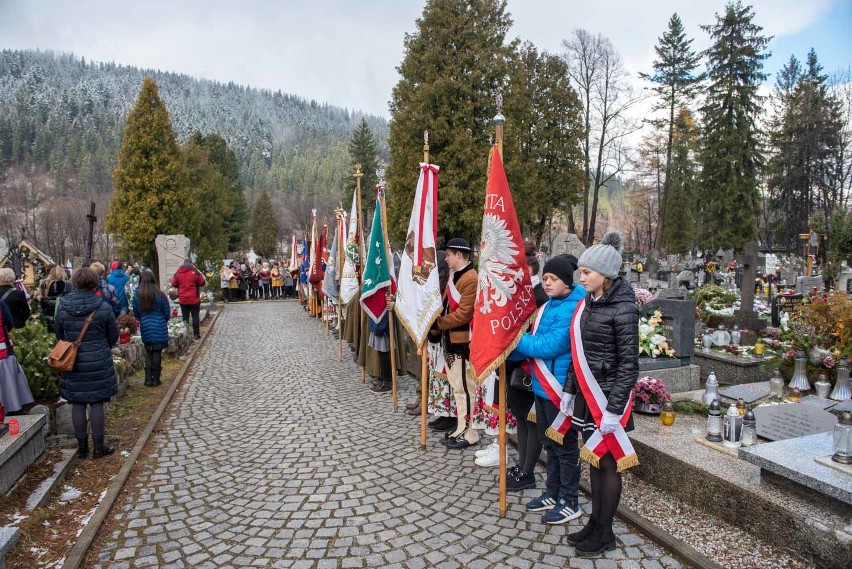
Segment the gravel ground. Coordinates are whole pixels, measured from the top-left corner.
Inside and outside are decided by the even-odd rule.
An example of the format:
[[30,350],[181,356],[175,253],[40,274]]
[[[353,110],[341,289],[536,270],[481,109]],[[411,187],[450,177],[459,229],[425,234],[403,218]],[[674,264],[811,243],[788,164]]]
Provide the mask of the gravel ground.
[[[766,543],[749,534],[698,509],[682,502],[654,486],[627,472],[624,476],[622,503],[637,513],[726,568],[749,569],[810,569],[816,567],[814,563],[783,547]],[[588,480],[588,468],[583,468],[583,476]]]

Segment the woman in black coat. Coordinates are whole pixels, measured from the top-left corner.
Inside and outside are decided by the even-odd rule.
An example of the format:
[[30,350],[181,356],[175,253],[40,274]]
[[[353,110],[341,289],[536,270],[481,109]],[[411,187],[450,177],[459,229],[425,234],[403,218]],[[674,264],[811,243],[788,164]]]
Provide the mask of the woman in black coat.
[[92,457],[96,459],[113,453],[115,449],[112,445],[106,445],[104,439],[105,420],[104,403],[117,393],[117,380],[112,357],[111,348],[118,340],[119,333],[112,307],[96,294],[99,282],[98,276],[91,268],[81,268],[74,273],[72,281],[74,290],[61,298],[55,319],[55,331],[58,339],[74,342],[91,315],[91,323],[80,344],[72,371],[61,373],[60,395],[72,405],[72,419],[79,448],[79,458],[85,458],[88,453],[87,421],[91,425],[94,448]]
[[[620,498],[622,486],[621,473],[612,452],[608,451],[595,462],[593,454],[588,448],[591,437],[632,431],[633,423],[630,414],[630,396],[638,376],[638,314],[633,287],[623,278],[618,276],[622,263],[622,238],[620,232],[614,231],[606,234],[600,243],[587,249],[579,259],[580,281],[588,291],[581,316],[572,323],[572,337],[576,337],[575,326],[579,325],[582,348],[574,353],[574,366],[569,369],[559,410],[566,414],[573,413],[572,428],[578,430],[587,444],[584,454],[591,463],[592,511],[589,521],[583,529],[567,536],[567,541],[575,546],[578,557],[591,557],[616,548],[612,524]],[[576,371],[581,360],[585,360],[603,395],[600,417],[595,417],[580,387]],[[622,469],[638,464],[634,454],[624,454]],[[620,421],[626,410],[626,421]]]
[[0,271],[0,300],[4,300],[12,315],[14,328],[23,328],[31,314],[30,307],[26,295],[16,287],[15,272],[10,268],[2,268]]

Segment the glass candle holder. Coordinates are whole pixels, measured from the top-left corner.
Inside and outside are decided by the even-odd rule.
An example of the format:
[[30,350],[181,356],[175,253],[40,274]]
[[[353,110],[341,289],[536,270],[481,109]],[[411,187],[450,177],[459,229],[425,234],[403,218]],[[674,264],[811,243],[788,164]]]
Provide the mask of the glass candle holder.
[[676,416],[672,403],[668,401],[663,404],[663,408],[660,414],[660,419],[661,423],[665,426],[670,426],[674,424]]
[[18,435],[20,430],[19,429],[19,423],[18,419],[13,418],[10,419],[8,424],[9,430],[9,435]]
[[741,440],[742,446],[751,446],[757,443],[756,428],[756,417],[750,407],[743,416],[742,431],[742,436]]
[[800,402],[802,398],[802,396],[800,390],[796,387],[794,387],[788,395],[788,401],[793,402]]
[[779,369],[773,369],[772,375],[769,381],[770,387],[770,393],[773,399],[779,401],[783,400],[785,383],[782,377],[781,377]]
[[832,457],[833,461],[843,464],[852,464],[852,413],[848,412],[844,412],[841,416],[839,422],[835,425],[833,437],[833,447],[834,453]]
[[722,419],[720,403],[718,399],[716,399],[710,404],[708,413],[707,426],[707,431],[706,440],[713,442],[722,442]]

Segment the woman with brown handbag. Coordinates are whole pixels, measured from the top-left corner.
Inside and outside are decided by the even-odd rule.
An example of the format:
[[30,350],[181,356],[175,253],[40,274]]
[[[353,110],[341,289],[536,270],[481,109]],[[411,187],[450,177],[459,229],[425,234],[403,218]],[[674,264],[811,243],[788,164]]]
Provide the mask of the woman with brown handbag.
[[105,443],[105,420],[104,403],[117,393],[117,379],[110,349],[118,340],[119,334],[112,308],[102,297],[96,295],[99,282],[98,276],[91,268],[83,268],[75,271],[72,281],[74,290],[61,298],[55,319],[55,331],[58,339],[73,342],[77,339],[89,319],[89,325],[80,342],[73,368],[61,374],[60,395],[72,405],[72,420],[79,447],[79,458],[85,458],[88,453],[88,424],[91,424],[94,447],[92,458],[96,459],[113,453],[116,448]]

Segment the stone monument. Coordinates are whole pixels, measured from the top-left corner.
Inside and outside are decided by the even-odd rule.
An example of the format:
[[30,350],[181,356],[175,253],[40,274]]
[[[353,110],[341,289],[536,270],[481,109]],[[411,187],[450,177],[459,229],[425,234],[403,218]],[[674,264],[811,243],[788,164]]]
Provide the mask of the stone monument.
[[564,254],[569,254],[573,255],[579,259],[579,258],[586,248],[585,246],[576,234],[564,232],[557,235],[553,240],[551,244],[550,255],[553,256]]
[[162,235],[157,235],[155,242],[158,256],[158,267],[159,273],[158,278],[160,285],[163,290],[167,290],[169,282],[178,269],[182,264],[184,260],[190,256],[190,240],[184,235]]
[[757,274],[758,259],[757,244],[754,242],[750,242],[746,245],[745,254],[738,257],[738,261],[743,269],[740,309],[734,313],[734,318],[741,328],[756,331],[762,330],[766,325],[753,310],[755,294],[755,282]]

